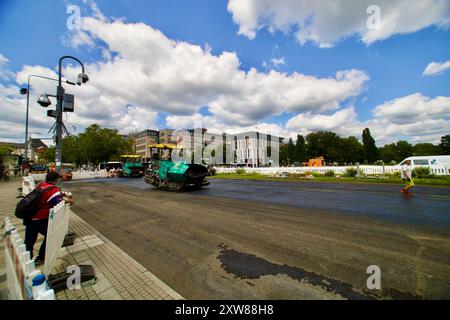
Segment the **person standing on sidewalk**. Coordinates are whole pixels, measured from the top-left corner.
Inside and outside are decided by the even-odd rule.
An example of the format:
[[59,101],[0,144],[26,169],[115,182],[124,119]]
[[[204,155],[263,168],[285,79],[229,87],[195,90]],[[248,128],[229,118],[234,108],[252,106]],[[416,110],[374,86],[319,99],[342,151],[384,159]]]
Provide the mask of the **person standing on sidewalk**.
[[400,189],[400,192],[406,196],[410,196],[412,195],[409,190],[415,186],[412,176],[411,160],[406,160],[404,164],[404,165],[401,166],[401,173],[400,171],[401,178],[406,184],[405,188]]
[[[60,189],[56,185],[59,177],[61,176],[56,172],[50,171],[46,176],[45,181],[37,185],[36,188],[40,188],[43,192],[39,200],[39,204],[37,212],[29,218],[24,219],[25,231],[25,240],[26,250],[30,252],[31,257],[33,257],[33,248],[37,240],[38,234],[42,234],[45,238],[39,250],[38,257],[34,260],[37,264],[42,263],[45,259],[46,238],[47,232],[49,213],[51,208],[52,208],[63,200]],[[70,198],[64,199],[66,203],[73,204],[74,200],[71,196]]]
[[3,162],[4,161],[0,160],[0,181],[2,180],[4,175],[5,167],[3,164]]

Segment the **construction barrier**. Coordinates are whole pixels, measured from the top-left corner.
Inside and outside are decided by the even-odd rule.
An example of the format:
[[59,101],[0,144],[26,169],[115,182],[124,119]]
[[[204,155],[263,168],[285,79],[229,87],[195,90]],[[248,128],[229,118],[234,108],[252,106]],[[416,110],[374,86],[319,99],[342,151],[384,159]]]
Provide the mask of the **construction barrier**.
[[[238,169],[243,169],[249,173],[259,173],[265,175],[277,175],[285,173],[300,174],[304,174],[307,172],[313,172],[321,174],[324,174],[328,171],[332,171],[338,175],[344,174],[350,168],[357,170],[357,166],[324,166],[322,167],[258,167],[254,168],[250,167],[238,168],[230,168],[220,167],[216,168],[216,173],[234,173]],[[382,175],[383,173],[387,174],[398,173],[400,172],[400,166],[380,166],[360,165],[359,167],[361,174],[368,175]],[[450,168],[443,166],[432,166],[430,169],[431,173],[437,175],[450,175]]]
[[[72,179],[83,179],[98,178],[107,177],[107,171],[105,170],[98,170],[94,171],[72,171]],[[27,177],[32,176],[34,180],[35,181],[41,181],[45,180],[45,178],[46,174],[31,174]]]
[[69,206],[62,201],[50,210],[48,223],[47,236],[46,249],[44,267],[44,274],[48,277],[55,262],[58,256],[60,250],[64,241],[64,239],[68,232],[69,224],[69,217],[70,211]]
[[[5,266],[7,281],[8,294],[10,300],[20,300],[41,299],[41,295],[37,296],[33,294],[30,284],[31,282],[31,278],[39,273],[36,269],[34,261],[30,258],[30,252],[26,251],[24,242],[8,218],[5,218],[4,225],[4,244]],[[47,300],[53,300],[55,299],[53,290],[46,290],[45,295]],[[46,281],[43,285],[47,286]]]
[[72,179],[83,179],[96,178],[107,177],[107,171],[105,170],[98,170],[96,171],[73,171],[72,174]]
[[[69,220],[69,215],[70,211],[69,206],[63,202],[60,203],[50,210],[47,234],[46,251],[44,267],[44,274],[48,276],[54,264],[65,237],[68,232]],[[22,194],[25,195],[32,191],[35,187],[34,177],[37,175],[30,175],[22,178]]]

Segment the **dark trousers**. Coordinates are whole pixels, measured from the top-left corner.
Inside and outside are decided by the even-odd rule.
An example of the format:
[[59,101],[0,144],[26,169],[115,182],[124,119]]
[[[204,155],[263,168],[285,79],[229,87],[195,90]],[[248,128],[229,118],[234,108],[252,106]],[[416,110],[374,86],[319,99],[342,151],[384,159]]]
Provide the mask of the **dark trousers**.
[[42,234],[45,238],[41,245],[40,250],[39,248],[38,258],[44,260],[45,258],[46,236],[47,235],[48,219],[43,220],[35,220],[27,221],[25,231],[25,240],[24,242],[26,246],[26,250],[30,252],[31,258],[33,257],[33,248],[38,236],[38,234]]

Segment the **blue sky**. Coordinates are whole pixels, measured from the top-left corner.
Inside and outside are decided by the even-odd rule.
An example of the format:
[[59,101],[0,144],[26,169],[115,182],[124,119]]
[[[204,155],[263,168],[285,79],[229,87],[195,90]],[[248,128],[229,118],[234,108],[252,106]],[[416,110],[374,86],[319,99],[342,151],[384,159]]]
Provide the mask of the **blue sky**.
[[[353,69],[364,73],[368,79],[354,82],[358,92],[346,92],[321,100],[321,84],[326,89],[327,83],[313,84],[317,92],[311,96],[318,101],[304,107],[312,98],[299,99],[296,105],[272,107],[256,103],[240,117],[232,118],[239,110],[230,101],[242,100],[241,96],[224,97],[225,101],[214,102],[217,96],[224,96],[235,90],[222,87],[212,94],[206,94],[204,99],[195,99],[187,112],[180,107],[186,94],[176,91],[173,95],[180,95],[180,100],[160,99],[156,102],[151,99],[135,101],[132,96],[110,93],[114,98],[107,99],[123,106],[110,111],[129,118],[129,122],[122,122],[123,127],[111,118],[98,119],[122,131],[153,126],[161,128],[185,124],[187,116],[202,118],[210,127],[237,129],[236,124],[243,128],[266,126],[285,135],[293,135],[298,132],[305,134],[315,130],[332,130],[344,135],[360,135],[359,130],[366,125],[370,127],[380,142],[390,142],[403,137],[413,142],[427,141],[436,142],[440,136],[448,132],[448,101],[436,97],[450,97],[450,70],[444,70],[439,75],[424,76],[423,71],[432,62],[443,63],[450,60],[449,6],[444,6],[430,18],[435,24],[415,22],[413,17],[384,38],[368,43],[363,40],[366,31],[357,26],[350,34],[336,35],[330,48],[321,48],[318,42],[331,39],[326,35],[300,44],[296,33],[301,18],[293,14],[279,17],[289,25],[287,29],[278,25],[276,19],[284,11],[275,6],[268,11],[275,19],[269,22],[256,4],[251,14],[262,22],[254,26],[255,36],[240,32],[241,28],[252,25],[252,20],[239,19],[240,0],[234,0],[233,10],[228,1],[184,0],[156,1],[132,0],[62,1],[0,0],[0,53],[7,61],[0,65],[2,72],[9,75],[0,78],[0,84],[5,88],[19,87],[25,66],[46,68],[54,71],[59,57],[66,54],[76,56],[92,68],[110,59],[129,56],[125,49],[112,49],[114,40],[101,38],[104,31],[83,29],[94,44],[69,45],[67,40],[76,37],[66,27],[68,5],[79,5],[83,17],[93,17],[93,3],[111,25],[118,17],[125,24],[143,23],[160,32],[168,39],[199,46],[214,57],[220,57],[223,52],[235,53],[239,63],[235,72],[249,73],[252,68],[256,69],[266,89],[276,80],[262,78],[272,71],[289,78],[295,73],[321,80],[329,78],[336,79],[336,73]],[[89,123],[89,114],[82,111],[93,108],[81,97],[80,114],[70,116],[78,125],[80,130]],[[0,128],[1,140],[14,140],[13,134],[8,133],[6,121]],[[164,84],[193,90],[185,82]],[[132,60],[136,65],[153,63],[152,56],[142,61]],[[330,14],[315,6],[312,10],[316,16]],[[415,119],[411,119],[406,103],[413,103]],[[394,3],[391,7],[381,7],[381,14],[397,10]],[[428,124],[421,135],[417,133],[421,120]],[[123,113],[126,105],[132,105],[137,113]],[[151,121],[142,121],[142,111],[155,118]],[[41,132],[48,121],[44,118],[37,126]],[[426,109],[435,107],[442,111],[431,115]],[[249,92],[244,92],[246,98],[256,91],[249,83]],[[206,92],[212,90],[206,86],[194,89]],[[24,97],[10,97],[18,104]],[[103,57],[105,47],[111,55],[107,58]],[[308,86],[299,86],[297,90],[308,90]],[[328,103],[334,103],[334,107],[321,107]],[[335,28],[349,29],[340,23]],[[443,5],[437,0],[431,6]],[[378,117],[373,111],[379,106]],[[274,64],[272,58],[283,62]],[[343,10],[354,10],[343,5]],[[355,13],[363,17],[368,13]],[[285,6],[295,2],[285,1]],[[156,90],[150,84],[148,90]],[[6,100],[6,88],[2,94]],[[418,31],[405,32],[412,28]],[[10,124],[18,119],[11,118]]]

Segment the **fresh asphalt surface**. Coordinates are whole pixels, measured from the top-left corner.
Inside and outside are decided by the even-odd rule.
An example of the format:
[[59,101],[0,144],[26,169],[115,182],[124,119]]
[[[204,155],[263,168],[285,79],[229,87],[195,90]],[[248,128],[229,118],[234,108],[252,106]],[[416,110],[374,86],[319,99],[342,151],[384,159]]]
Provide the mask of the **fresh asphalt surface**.
[[[216,179],[209,179],[211,185],[200,190],[191,191],[192,194],[216,197],[224,197],[236,199],[287,205],[304,208],[329,210],[343,214],[365,216],[388,221],[406,224],[416,224],[440,228],[450,231],[450,187],[420,186],[413,189],[413,197],[407,198],[401,196],[399,190],[402,186],[395,184],[384,184],[374,183],[370,184],[332,183],[308,181],[299,182],[248,180]],[[78,180],[78,182],[91,182],[110,183],[142,189],[155,189],[140,179],[104,178],[92,180]]]
[[[63,186],[73,192],[76,200],[73,210],[85,220],[177,291],[188,299],[351,299],[450,298],[450,187],[417,187],[412,198],[403,198],[399,192],[400,185],[333,183],[211,179],[211,185],[197,191],[181,193],[157,190],[140,179],[106,178],[72,181]],[[381,268],[382,290],[367,290],[368,265],[377,265]]]

